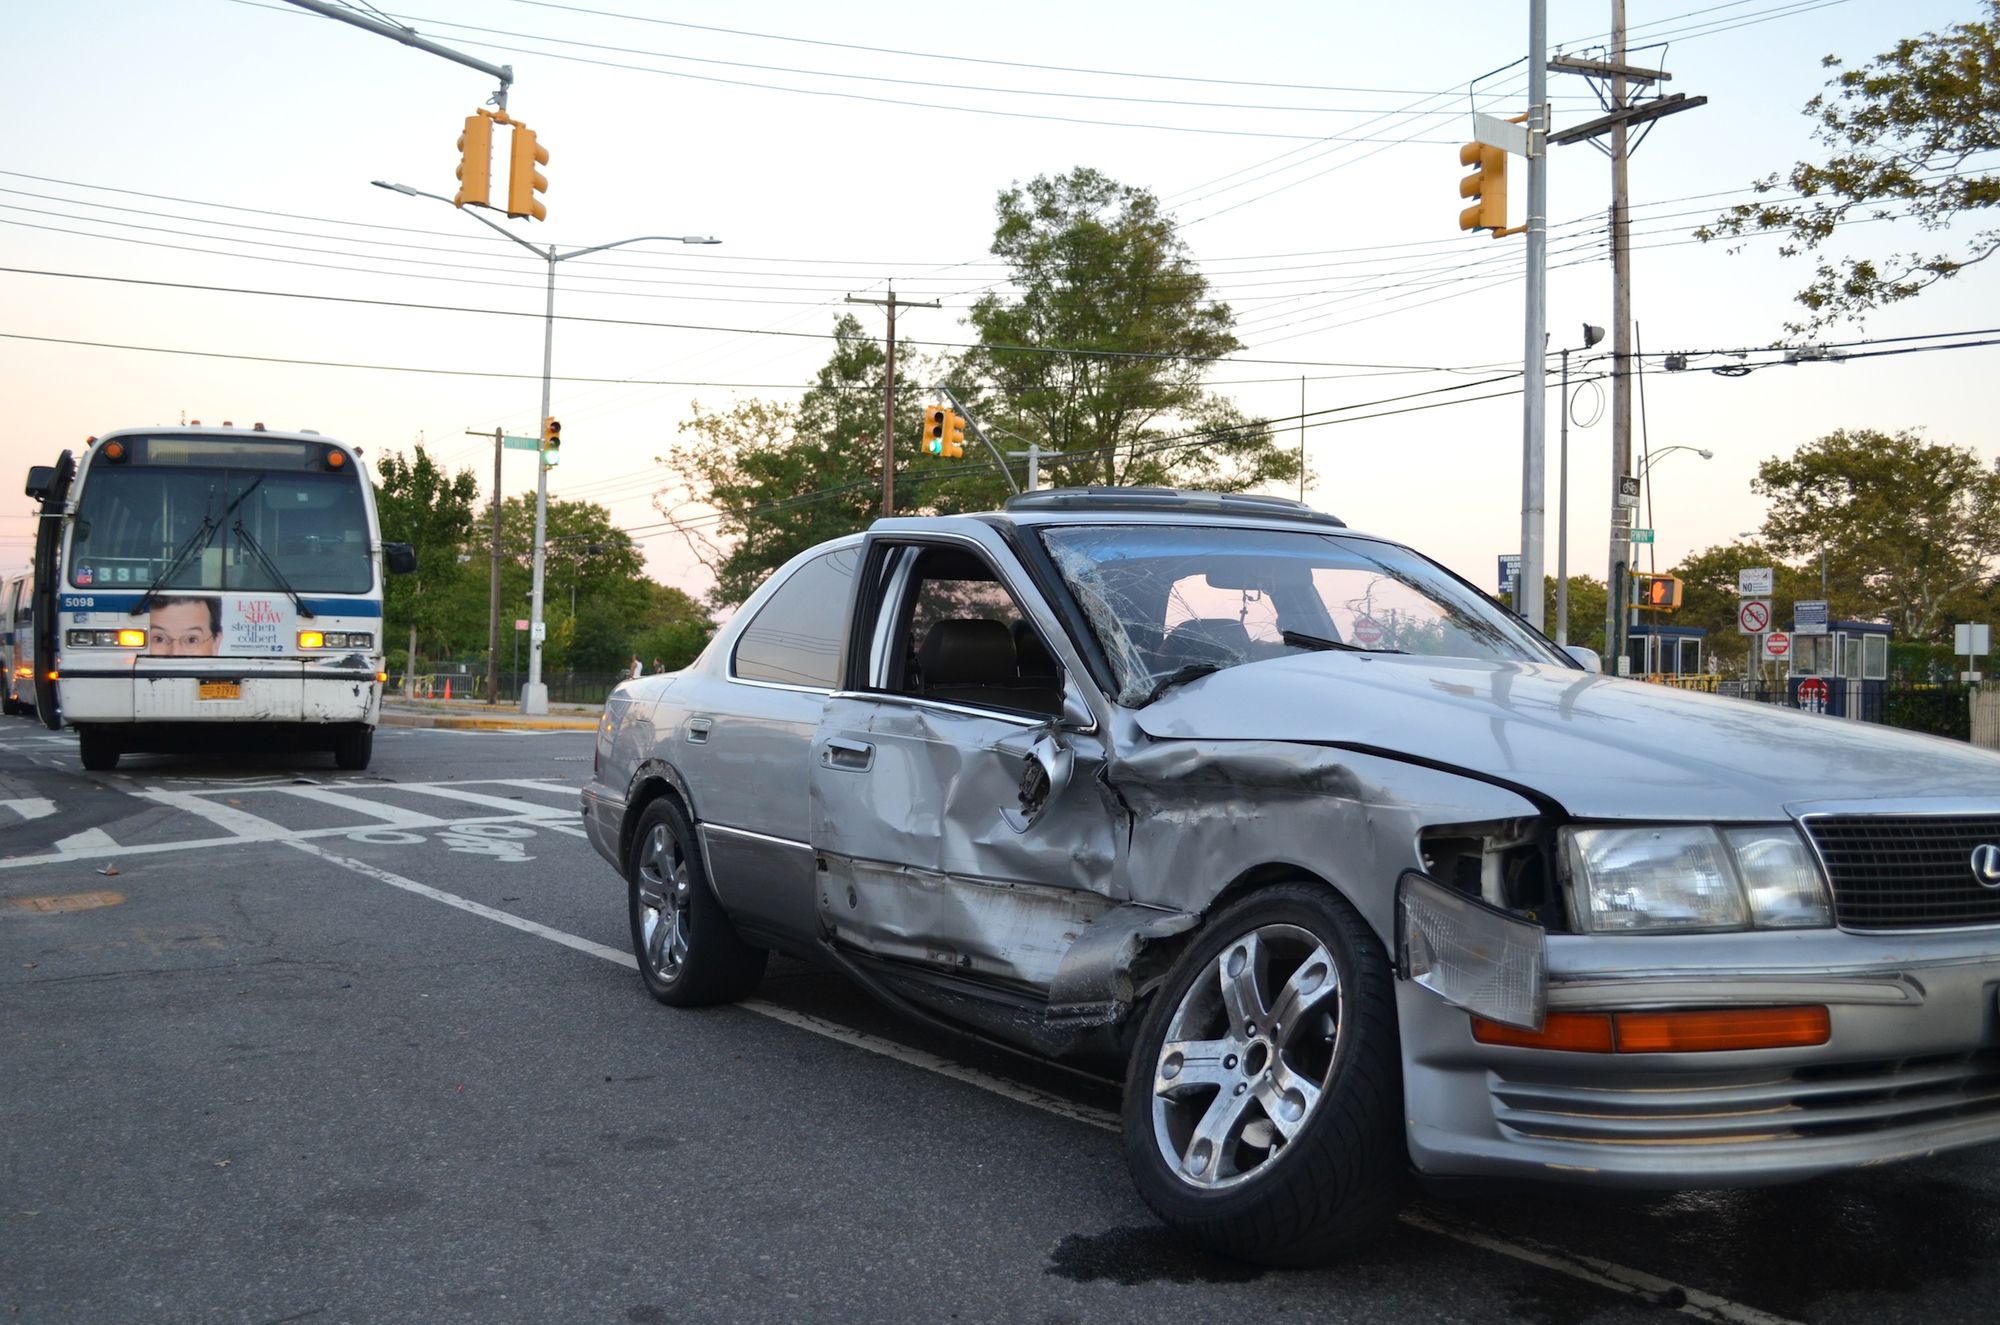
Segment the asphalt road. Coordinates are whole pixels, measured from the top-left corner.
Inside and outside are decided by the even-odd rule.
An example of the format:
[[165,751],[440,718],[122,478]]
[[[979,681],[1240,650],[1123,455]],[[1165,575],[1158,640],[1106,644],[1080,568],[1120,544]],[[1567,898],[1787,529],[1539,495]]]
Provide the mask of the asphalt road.
[[1113,1088],[906,1025],[833,977],[782,962],[746,1007],[676,1013],[643,996],[627,955],[622,884],[581,838],[575,807],[591,736],[383,729],[368,775],[337,774],[324,754],[128,759],[114,774],[84,774],[72,739],[19,719],[0,721],[0,1303],[8,1321],[1280,1320],[1572,1324],[1669,1320],[1993,1322],[2000,1311],[2000,1149],[1771,1191],[1636,1198],[1524,1189],[1414,1202],[1394,1232],[1364,1254],[1314,1273],[1267,1272],[1206,1257],[1161,1230],[1130,1188],[1111,1126]]

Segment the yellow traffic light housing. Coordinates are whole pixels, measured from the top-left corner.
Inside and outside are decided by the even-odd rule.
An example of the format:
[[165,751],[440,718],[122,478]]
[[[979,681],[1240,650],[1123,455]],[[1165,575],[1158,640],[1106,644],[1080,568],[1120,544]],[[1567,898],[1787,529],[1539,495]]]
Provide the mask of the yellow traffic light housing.
[[926,450],[930,455],[945,455],[944,440],[946,429],[946,422],[951,412],[941,407],[930,407],[925,410],[920,434]]
[[1683,606],[1684,582],[1676,576],[1640,573],[1635,573],[1638,605],[1648,610],[1663,612],[1677,611]]
[[476,205],[485,206],[490,204],[492,142],[494,122],[488,112],[480,111],[466,118],[456,146],[462,157],[456,173],[460,183],[453,201],[456,206]]
[[954,411],[947,409],[943,414],[940,454],[947,458],[961,458],[964,452],[964,428],[965,420]]
[[544,468],[555,468],[559,463],[561,440],[561,423],[553,417],[549,417],[544,420],[541,451]]
[[1473,168],[1473,173],[1462,179],[1459,188],[1461,198],[1477,200],[1471,205],[1460,212],[1459,225],[1460,230],[1489,230],[1495,239],[1507,231],[1507,154],[1504,149],[1477,142],[1462,145],[1459,154],[1461,165]]
[[549,162],[549,152],[538,144],[536,132],[515,121],[511,138],[506,214],[515,218],[546,219],[546,208],[536,195],[546,191],[548,181],[536,168]]

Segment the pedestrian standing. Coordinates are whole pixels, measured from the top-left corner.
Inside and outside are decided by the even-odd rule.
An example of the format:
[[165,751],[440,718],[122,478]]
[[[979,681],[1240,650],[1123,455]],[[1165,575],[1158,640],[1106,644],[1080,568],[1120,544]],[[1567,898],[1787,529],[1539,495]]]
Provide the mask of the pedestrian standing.
[[643,675],[643,667],[640,658],[635,654],[631,660],[630,673],[630,679],[640,679]]
[[661,658],[657,656],[652,660],[652,670],[654,674],[663,674],[667,671]]

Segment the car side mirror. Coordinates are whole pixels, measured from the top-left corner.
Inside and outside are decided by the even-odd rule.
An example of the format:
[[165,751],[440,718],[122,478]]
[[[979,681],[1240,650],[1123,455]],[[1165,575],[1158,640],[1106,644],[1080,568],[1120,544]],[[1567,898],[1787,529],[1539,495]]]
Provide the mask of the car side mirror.
[[45,501],[53,490],[55,479],[55,466],[37,465],[28,469],[25,487],[25,495],[39,501]]
[[1585,647],[1576,645],[1565,645],[1563,651],[1586,671],[1593,673],[1601,673],[1603,669],[1601,656],[1595,651]]
[[388,573],[394,575],[402,575],[414,573],[417,569],[417,556],[413,545],[408,543],[392,543],[386,542],[382,545],[385,567]]

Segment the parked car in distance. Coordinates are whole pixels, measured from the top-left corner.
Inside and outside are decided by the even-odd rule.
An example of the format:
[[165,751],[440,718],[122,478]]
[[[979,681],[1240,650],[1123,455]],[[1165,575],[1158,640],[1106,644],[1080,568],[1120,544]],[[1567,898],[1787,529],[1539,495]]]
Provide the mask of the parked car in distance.
[[1600,675],[1420,553],[1286,500],[1150,490],[1031,492],[988,514],[892,519],[800,555],[769,578],[686,671],[621,684],[608,703],[582,808],[590,839],[626,880],[631,934],[646,990],[678,1007],[745,997],[774,949],[827,964],[904,1010],[1039,1053],[1122,1072],[1124,1146],[1136,1186],[1160,1217],[1226,1254],[1278,1265],[1324,1261],[1380,1230],[1417,1177],[1546,1179],[1610,1187],[1673,1189],[1771,1184],[2000,1139],[2000,758],[1962,744]]

